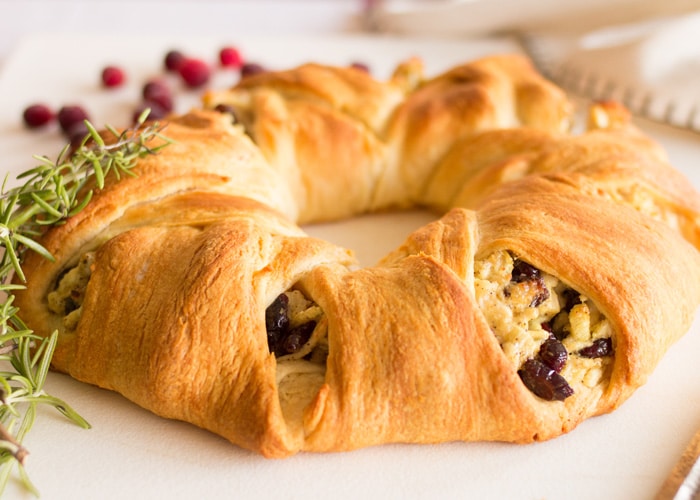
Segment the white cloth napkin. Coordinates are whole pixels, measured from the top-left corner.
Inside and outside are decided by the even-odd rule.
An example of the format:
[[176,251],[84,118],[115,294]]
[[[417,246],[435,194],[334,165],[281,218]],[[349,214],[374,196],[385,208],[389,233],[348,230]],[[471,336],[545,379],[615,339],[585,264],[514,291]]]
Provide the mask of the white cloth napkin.
[[700,131],[700,12],[682,16],[604,29],[576,38],[542,34],[531,34],[524,37],[526,48],[547,75],[563,87],[592,99],[614,99],[622,102],[635,114],[680,127]]

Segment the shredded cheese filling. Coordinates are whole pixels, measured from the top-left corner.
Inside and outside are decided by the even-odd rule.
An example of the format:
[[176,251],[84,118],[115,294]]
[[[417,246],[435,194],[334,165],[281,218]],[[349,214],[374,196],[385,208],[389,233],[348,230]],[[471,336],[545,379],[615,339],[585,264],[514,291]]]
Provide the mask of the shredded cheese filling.
[[291,329],[313,321],[317,324],[309,339],[295,352],[277,357],[277,379],[278,383],[288,374],[298,372],[320,372],[325,373],[325,366],[328,353],[327,330],[327,320],[321,307],[306,298],[303,293],[297,290],[291,290],[284,293],[288,298],[288,313],[290,330]]

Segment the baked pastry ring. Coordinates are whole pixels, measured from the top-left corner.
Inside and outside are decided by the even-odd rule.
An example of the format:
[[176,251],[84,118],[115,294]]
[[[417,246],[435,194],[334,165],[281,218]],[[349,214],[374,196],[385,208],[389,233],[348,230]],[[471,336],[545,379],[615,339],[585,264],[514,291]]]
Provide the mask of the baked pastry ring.
[[[139,162],[135,177],[111,182],[95,196],[86,209],[44,235],[41,243],[56,257],[52,262],[30,253],[23,264],[29,287],[15,299],[29,326],[42,335],[60,332],[52,367],[85,382],[116,391],[157,415],[190,422],[268,457],[283,457],[301,451],[338,451],[391,442],[433,443],[457,440],[493,440],[524,443],[558,436],[592,416],[614,410],[642,385],[670,345],[687,331],[700,301],[699,198],[688,182],[666,162],[662,149],[632,126],[624,109],[611,103],[593,105],[587,132],[570,134],[572,107],[562,92],[541,78],[521,56],[502,56],[469,63],[430,80],[423,79],[417,60],[401,65],[389,82],[378,82],[359,70],[312,65],[246,79],[229,91],[206,95],[205,106],[228,110],[235,105],[236,125],[228,113],[200,109],[169,120],[167,134],[174,143]],[[367,211],[425,205],[445,214],[416,232],[374,267],[360,268],[348,250],[306,235],[297,223],[342,218]]]

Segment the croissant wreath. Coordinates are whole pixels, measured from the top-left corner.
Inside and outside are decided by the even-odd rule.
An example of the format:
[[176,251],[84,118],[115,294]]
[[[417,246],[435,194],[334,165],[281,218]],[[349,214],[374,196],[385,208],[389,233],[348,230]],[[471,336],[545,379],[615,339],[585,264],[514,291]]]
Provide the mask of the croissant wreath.
[[[586,130],[571,133],[574,112],[564,93],[537,74],[522,56],[497,56],[469,63],[432,78],[424,77],[418,60],[402,64],[388,81],[378,81],[359,69],[311,65],[244,78],[234,89],[206,94],[203,109],[170,118],[165,134],[174,142],[138,163],[135,176],[109,182],[80,213],[45,234],[41,242],[55,257],[55,262],[28,254],[24,266],[28,287],[15,300],[30,327],[43,336],[60,331],[52,367],[82,381],[115,391],[160,416],[190,422],[268,457],[283,457],[301,451],[338,451],[391,442],[427,443],[484,440],[524,443],[561,436],[587,418],[614,410],[643,384],[670,345],[687,331],[700,301],[699,196],[685,178],[668,163],[661,148],[632,125],[625,109],[611,102],[592,105]],[[423,206],[442,217],[407,236],[405,242],[373,267],[361,268],[348,250],[306,235],[298,224],[343,218],[370,211]]]

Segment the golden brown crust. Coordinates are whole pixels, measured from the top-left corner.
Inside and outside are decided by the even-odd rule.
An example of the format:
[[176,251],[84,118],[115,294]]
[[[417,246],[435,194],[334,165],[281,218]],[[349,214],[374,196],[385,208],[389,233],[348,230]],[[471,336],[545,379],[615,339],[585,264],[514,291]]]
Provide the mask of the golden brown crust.
[[[524,388],[514,370],[510,370],[499,346],[482,316],[468,287],[439,262],[425,255],[412,255],[393,266],[368,269],[341,276],[322,268],[309,278],[319,288],[318,295],[331,298],[324,305],[330,313],[333,334],[326,383],[307,413],[307,449],[325,451],[354,448],[390,442],[410,442],[427,443],[457,440],[505,440],[519,442],[531,441],[539,432],[544,439],[548,431],[542,423],[547,417],[538,413],[531,394]],[[364,335],[356,334],[359,326]]]
[[[667,348],[688,330],[700,297],[698,282],[698,253],[693,246],[679,239],[677,233],[666,224],[652,220],[632,208],[604,200],[592,203],[591,198],[557,176],[533,177],[505,186],[488,199],[477,213],[482,236],[479,254],[487,254],[495,248],[508,248],[543,270],[554,274],[593,300],[612,323],[617,354],[610,384],[593,414],[609,411],[626,399],[637,386],[642,385]],[[669,239],[677,243],[671,249],[667,244]]]
[[[84,210],[44,236],[41,242],[56,260],[51,261],[29,252],[24,264],[29,271],[27,278],[32,287],[17,296],[26,315],[41,326],[40,331],[50,331],[61,328],[61,319],[46,308],[46,296],[62,272],[77,262],[78,257],[125,231],[142,226],[204,225],[230,217],[232,213],[245,213],[247,218],[279,221],[276,230],[291,235],[303,234],[291,221],[295,212],[287,189],[262,158],[249,139],[231,126],[226,118],[216,113],[200,111],[193,112],[168,123],[166,136],[174,142],[156,155],[140,160],[136,177],[127,177],[117,182],[111,177],[104,188],[96,193],[88,210]],[[63,355],[60,342],[55,357],[60,368]],[[283,211],[291,212],[282,216]]]
[[[687,330],[700,299],[699,196],[684,178],[667,163],[662,149],[633,126],[624,108],[604,102],[591,107],[588,131],[570,135],[571,106],[562,92],[539,76],[525,58],[501,56],[470,63],[426,80],[418,60],[407,61],[387,82],[377,82],[361,70],[311,65],[243,80],[236,89],[206,96],[207,106],[222,101],[239,106],[243,125],[232,126],[227,116],[200,110],[173,119],[164,133],[177,142],[139,162],[136,178],[108,184],[82,213],[48,232],[42,242],[57,258],[53,263],[31,254],[24,262],[30,288],[17,294],[17,302],[31,326],[44,335],[61,330],[53,367],[81,380],[117,391],[156,414],[193,423],[266,456],[281,457],[300,451],[336,451],[391,442],[433,443],[454,440],[494,440],[522,442],[552,438],[570,430],[586,418],[615,409],[643,383],[668,347]],[[475,262],[497,251],[508,251],[591,299],[610,322],[614,355],[606,380],[561,401],[545,401],[528,390],[492,332],[475,294]],[[278,364],[267,343],[265,312],[276,296],[292,288],[299,290],[324,311],[329,349],[323,379],[301,406],[288,406],[276,380]],[[377,208],[426,205],[446,214],[412,234],[374,268],[358,269],[348,251],[307,236],[296,223],[345,217]],[[77,328],[69,330],[47,306],[46,298],[60,275],[86,251],[96,252]]]
[[402,187],[397,200],[394,193],[379,193],[378,204],[393,203],[407,199],[418,201],[426,177],[430,175],[435,165],[455,143],[476,133],[489,130],[526,127],[552,133],[567,132],[571,124],[573,108],[564,93],[541,77],[527,59],[521,57],[501,56],[486,58],[457,67],[423,83],[409,95],[393,116],[387,132],[388,141],[397,146],[400,160],[393,168],[387,169],[384,189],[396,192],[396,184]]
[[[243,124],[270,163],[285,175],[300,210],[299,222],[331,220],[350,216],[358,211],[375,210],[419,203],[418,194],[435,163],[457,140],[483,130],[525,126],[551,132],[568,130],[573,110],[564,93],[541,77],[523,56],[495,56],[463,65],[431,79],[423,78],[421,66],[413,59],[400,66],[388,82],[378,82],[365,72],[351,68],[331,68],[318,65],[305,65],[293,70],[267,73],[244,79],[238,86],[226,92],[212,92],[205,96],[205,105],[212,108],[221,103],[234,106]],[[338,199],[328,185],[345,185],[344,197]]]
[[[287,431],[279,407],[275,385],[275,361],[266,344],[264,308],[274,297],[275,290],[288,288],[313,265],[329,261],[351,261],[344,252],[323,241],[286,235],[271,221],[253,220],[244,212],[201,227],[182,225],[137,228],[113,238],[98,251],[81,319],[63,368],[75,378],[118,391],[131,400],[161,416],[188,421],[217,433],[240,445],[271,456],[277,456],[299,448]],[[105,297],[119,306],[111,307],[105,303]]]

